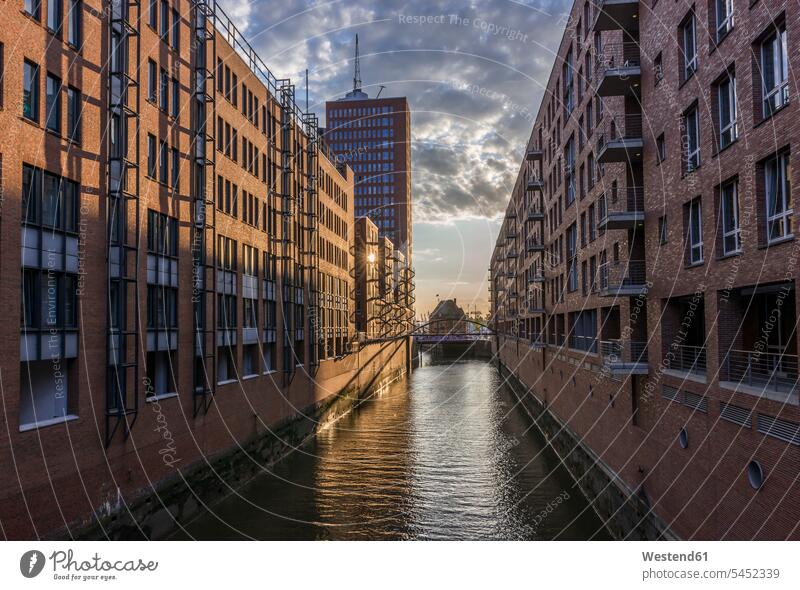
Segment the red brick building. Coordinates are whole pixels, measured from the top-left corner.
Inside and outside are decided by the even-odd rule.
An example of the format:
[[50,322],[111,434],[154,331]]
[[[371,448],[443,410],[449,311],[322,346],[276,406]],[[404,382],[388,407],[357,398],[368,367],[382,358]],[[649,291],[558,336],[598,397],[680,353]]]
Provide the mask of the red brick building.
[[[797,242],[794,233],[791,187],[798,174],[791,164],[798,139],[796,85],[790,65],[800,59],[800,24],[792,3],[767,0],[695,3],[605,1],[595,4],[578,0],[572,8],[491,261],[492,310],[501,361],[575,441],[611,482],[602,489],[582,488],[597,499],[610,488],[642,516],[615,531],[628,538],[645,536],[645,520],[658,535],[697,539],[799,539],[800,531],[800,414],[797,377]],[[594,505],[611,521],[617,511],[597,500]]]
[[[1,368],[4,424],[0,438],[0,529],[8,539],[71,534],[94,522],[112,521],[177,474],[245,444],[348,387],[361,387],[360,368],[348,349],[353,333],[353,169],[336,162],[318,132],[316,117],[297,108],[291,80],[277,80],[215,3],[175,0],[109,3],[98,0],[10,0],[4,7],[0,32],[0,150],[2,197],[0,236],[2,300],[11,320],[3,324]],[[371,351],[378,370],[404,369],[404,347],[393,345]]]

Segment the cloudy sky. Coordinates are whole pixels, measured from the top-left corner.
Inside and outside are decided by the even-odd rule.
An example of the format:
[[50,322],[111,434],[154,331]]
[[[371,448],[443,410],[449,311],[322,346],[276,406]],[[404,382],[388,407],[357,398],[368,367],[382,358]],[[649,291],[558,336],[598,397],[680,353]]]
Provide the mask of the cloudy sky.
[[562,0],[476,0],[449,1],[421,0],[274,1],[220,0],[222,6],[277,76],[295,78],[300,87],[307,67],[310,80],[310,106],[324,119],[324,102],[341,97],[352,88],[354,36],[359,34],[363,89],[373,97],[383,85],[383,96],[407,96],[412,112],[412,171],[414,210],[414,263],[417,273],[417,313],[430,312],[438,298],[457,297],[460,306],[487,310],[487,269],[501,216],[514,181],[561,35],[570,4]]

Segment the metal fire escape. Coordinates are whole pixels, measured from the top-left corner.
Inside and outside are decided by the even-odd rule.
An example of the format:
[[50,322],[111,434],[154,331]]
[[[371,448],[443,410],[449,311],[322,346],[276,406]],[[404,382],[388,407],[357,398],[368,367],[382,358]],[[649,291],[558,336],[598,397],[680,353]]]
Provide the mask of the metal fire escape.
[[106,224],[107,228],[107,368],[105,430],[105,447],[109,446],[117,430],[123,425],[123,438],[127,439],[138,414],[139,354],[141,342],[138,317],[140,306],[138,285],[140,220],[139,194],[140,186],[139,160],[140,154],[140,84],[129,72],[130,61],[136,69],[140,61],[140,43],[141,7],[138,1],[109,2],[109,32],[107,70],[107,104],[106,147],[108,156]]
[[297,280],[295,226],[297,221],[296,208],[295,182],[293,171],[295,136],[294,116],[295,110],[295,86],[288,80],[280,80],[281,122],[281,168],[282,184],[281,188],[282,242],[281,247],[282,275],[281,302],[283,330],[283,366],[284,384],[288,386],[293,381],[296,371],[296,355],[294,350],[295,334],[294,326],[295,282]]
[[307,305],[311,340],[309,348],[310,356],[308,363],[309,374],[314,374],[319,365],[320,360],[318,343],[325,337],[320,309],[318,241],[318,205],[319,201],[318,188],[319,125],[317,116],[313,113],[304,113],[303,120],[308,142],[306,169],[305,230],[305,250],[302,254],[308,274],[308,279],[310,299]]
[[192,0],[192,19],[193,27],[191,124],[193,157],[192,162],[192,235],[191,249],[193,262],[194,354],[193,393],[193,414],[206,413],[212,404],[216,381],[216,275],[217,259],[215,177],[216,152],[213,131],[215,116],[215,73],[216,53],[215,16],[214,9],[204,0]]

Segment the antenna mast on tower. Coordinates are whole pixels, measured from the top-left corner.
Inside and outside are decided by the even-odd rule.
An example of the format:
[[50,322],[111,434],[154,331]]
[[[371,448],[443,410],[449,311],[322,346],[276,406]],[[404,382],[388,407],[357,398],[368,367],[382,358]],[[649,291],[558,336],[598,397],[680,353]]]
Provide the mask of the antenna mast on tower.
[[361,91],[361,84],[362,86],[361,77],[360,65],[359,44],[358,35],[356,35],[355,44],[355,67],[353,83],[353,92],[356,93]]

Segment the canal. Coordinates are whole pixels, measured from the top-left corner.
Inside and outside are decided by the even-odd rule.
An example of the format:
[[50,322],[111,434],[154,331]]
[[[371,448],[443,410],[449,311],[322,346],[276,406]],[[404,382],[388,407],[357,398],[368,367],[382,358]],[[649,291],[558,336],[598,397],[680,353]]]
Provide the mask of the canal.
[[536,428],[499,377],[495,366],[481,360],[432,362],[428,357],[409,379],[391,385],[319,435],[311,443],[287,457],[172,535],[173,539],[329,539],[333,540],[434,539],[469,540],[608,539],[601,523],[550,450],[546,449]]

